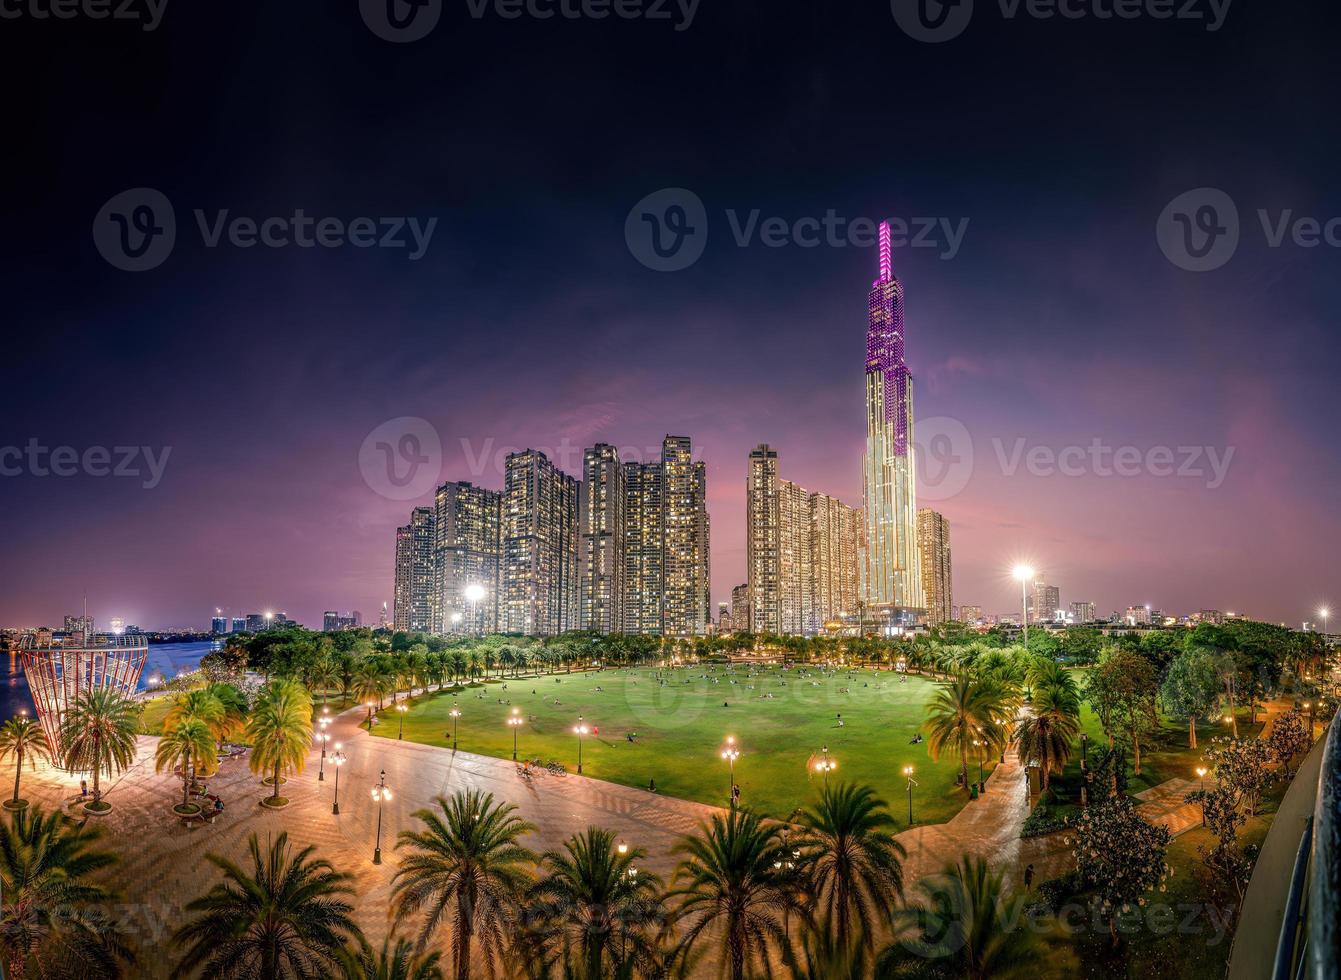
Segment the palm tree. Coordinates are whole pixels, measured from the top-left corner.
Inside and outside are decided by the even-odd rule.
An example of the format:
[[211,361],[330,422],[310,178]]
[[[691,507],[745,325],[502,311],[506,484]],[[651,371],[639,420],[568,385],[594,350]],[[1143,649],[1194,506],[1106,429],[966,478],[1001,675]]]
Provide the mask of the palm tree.
[[506,942],[506,920],[520,899],[528,882],[527,865],[535,859],[534,853],[519,844],[520,838],[537,828],[515,816],[515,805],[495,803],[492,794],[473,791],[456,793],[451,799],[436,798],[437,811],[423,808],[413,815],[427,827],[421,831],[401,831],[396,848],[407,851],[393,879],[391,912],[397,922],[423,914],[416,947],[423,952],[441,925],[449,928],[454,977],[470,980],[473,943],[478,939],[487,972],[492,976]]
[[46,977],[78,963],[81,977],[112,978],[121,975],[121,965],[135,962],[117,926],[99,909],[115,897],[111,891],[89,879],[118,862],[114,854],[93,847],[101,838],[100,830],[78,828],[60,812],[44,813],[40,806],[16,813],[12,821],[0,823],[0,944],[7,978],[20,980],[30,974]]
[[921,879],[917,887],[921,896],[899,913],[906,929],[899,942],[882,951],[874,974],[878,977],[948,976],[968,980],[1011,980],[1037,976],[1047,950],[1045,938],[1033,928],[1020,928],[1019,919],[1023,914],[1023,899],[1007,889],[1003,874],[991,871],[985,859],[965,856],[958,864],[948,864],[941,874]]
[[273,680],[262,689],[248,723],[247,731],[253,748],[250,758],[250,769],[256,773],[269,772],[273,781],[273,792],[269,805],[282,805],[279,791],[283,772],[300,772],[305,765],[312,738],[311,698],[305,687],[293,680]]
[[392,937],[388,936],[383,942],[380,952],[375,951],[363,937],[359,937],[357,949],[347,948],[341,954],[339,964],[341,980],[444,980],[439,964],[441,956],[437,951],[423,956],[418,955],[409,941],[403,938],[396,939],[394,949],[391,945]]
[[785,883],[774,871],[774,862],[781,856],[780,827],[766,827],[750,809],[734,809],[724,816],[715,814],[698,835],[687,837],[676,845],[675,852],[685,855],[676,872],[676,881],[682,883],[666,897],[679,899],[677,911],[683,930],[675,954],[686,958],[712,929],[720,937],[732,980],[744,980],[746,970],[769,963],[770,947],[785,949],[787,943],[781,917],[795,904]]
[[649,965],[655,960],[656,946],[650,934],[652,926],[664,920],[659,877],[636,868],[635,863],[646,856],[642,849],[617,846],[614,834],[591,826],[582,834],[569,837],[562,851],[549,851],[542,857],[541,868],[544,875],[532,891],[547,932],[561,941],[565,950],[576,950],[584,977],[599,978],[605,976],[605,961],[616,962],[621,969],[636,961]]
[[224,741],[245,729],[248,711],[247,696],[235,685],[218,681],[207,686],[206,690],[216,699],[223,709],[223,720],[212,727],[221,750]]
[[41,726],[34,720],[24,716],[10,719],[0,727],[0,760],[5,760],[12,752],[16,759],[16,771],[13,797],[7,808],[19,809],[27,805],[19,798],[21,773],[25,755],[29,758],[30,767],[35,769],[38,758],[48,761],[53,757]]
[[196,974],[220,980],[266,978],[303,980],[332,975],[347,942],[360,942],[363,936],[351,917],[353,906],[347,899],[355,894],[350,873],[337,872],[327,860],[310,860],[314,847],[291,853],[286,833],[281,832],[263,853],[256,834],[251,834],[248,843],[252,864],[250,873],[224,857],[209,853],[206,859],[222,871],[224,880],[185,907],[194,917],[173,933],[172,944],[185,949],[172,977],[186,977]]
[[1022,766],[1035,761],[1041,769],[1043,792],[1047,792],[1051,773],[1062,773],[1071,754],[1073,742],[1080,730],[1078,717],[1079,703],[1065,688],[1045,687],[1035,692],[1032,714],[1022,719],[1015,733],[1018,760]]
[[201,688],[178,694],[164,718],[164,730],[174,727],[181,721],[188,718],[196,718],[211,728],[223,723],[225,716],[225,709],[223,704],[215,694],[207,688]]
[[372,705],[374,701],[380,702],[387,690],[387,681],[378,663],[370,658],[361,661],[355,669],[352,689],[355,697],[367,705],[367,722],[371,732]]
[[203,720],[193,717],[184,717],[166,729],[160,738],[155,755],[155,773],[172,770],[180,765],[183,778],[183,796],[181,812],[198,812],[191,809],[190,790],[198,774],[209,777],[217,768],[217,754],[213,733]]
[[929,704],[924,728],[929,735],[928,746],[932,760],[937,760],[943,751],[950,750],[959,754],[961,761],[961,783],[968,787],[968,756],[975,739],[986,743],[985,748],[996,751],[1000,749],[1008,713],[1000,687],[992,681],[980,680],[964,672],[941,686]]
[[64,744],[64,761],[67,768],[78,771],[91,771],[93,775],[93,800],[89,807],[95,810],[110,809],[101,799],[100,776],[104,771],[109,777],[129,767],[134,757],[140,710],[136,703],[111,688],[95,688],[77,698],[66,713],[62,727],[61,739]]
[[326,703],[327,693],[330,688],[340,683],[340,673],[334,661],[328,656],[322,656],[313,663],[307,673],[307,684],[312,691],[320,690],[322,704]]
[[903,897],[902,858],[906,856],[905,848],[893,838],[897,823],[871,787],[846,783],[821,789],[818,805],[801,813],[802,834],[798,846],[802,853],[800,863],[806,870],[810,892],[834,932],[838,945],[845,950],[854,940],[854,919],[867,947],[877,927],[889,924],[896,898]]

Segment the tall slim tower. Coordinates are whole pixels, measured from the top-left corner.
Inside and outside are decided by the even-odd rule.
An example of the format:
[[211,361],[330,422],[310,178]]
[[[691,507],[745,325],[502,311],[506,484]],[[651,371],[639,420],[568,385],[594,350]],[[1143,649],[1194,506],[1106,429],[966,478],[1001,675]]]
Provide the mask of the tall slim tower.
[[879,276],[869,292],[866,373],[867,440],[863,482],[866,524],[863,593],[866,606],[889,609],[921,609],[925,605],[917,550],[912,378],[904,358],[903,288],[892,272],[889,224],[885,221],[879,228]]
[[580,628],[603,633],[619,633],[624,631],[625,573],[625,536],[626,532],[624,471],[616,447],[600,443],[584,452],[580,528],[581,583],[580,588]]
[[555,635],[578,627],[579,593],[578,550],[579,482],[556,468],[546,455],[533,449],[507,455],[501,519],[502,556],[499,612],[500,630],[531,635]]
[[660,635],[662,631],[661,611],[663,574],[662,558],[663,492],[661,462],[644,463],[632,461],[623,464],[625,539],[625,551],[623,631],[632,634]]
[[[474,486],[468,482],[448,482],[438,487],[435,496],[434,582],[431,616],[434,633],[491,633],[497,630],[500,581],[500,549],[501,493]],[[466,598],[467,588],[477,585],[484,590],[483,598],[473,602]]]
[[706,471],[704,462],[692,460],[691,440],[687,437],[668,435],[664,438],[661,467],[664,513],[662,532],[662,569],[663,577],[662,634],[668,636],[690,636],[703,634],[710,619],[709,602],[709,526],[706,505]]
[[396,630],[416,632],[428,632],[432,629],[433,581],[434,510],[427,507],[417,507],[412,511],[410,523],[397,529],[396,542],[393,625]]
[[942,514],[928,508],[921,508],[918,512],[918,537],[922,579],[926,598],[928,622],[932,625],[940,625],[953,619],[952,572],[949,524]]
[[777,452],[766,444],[761,444],[750,452],[746,492],[747,526],[747,570],[748,576],[749,628],[755,632],[782,633],[780,593],[781,510],[780,483]]

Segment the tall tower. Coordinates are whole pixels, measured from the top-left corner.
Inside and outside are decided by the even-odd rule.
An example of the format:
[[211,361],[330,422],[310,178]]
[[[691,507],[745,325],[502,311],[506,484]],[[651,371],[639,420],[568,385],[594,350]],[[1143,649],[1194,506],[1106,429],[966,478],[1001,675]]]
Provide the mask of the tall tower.
[[918,510],[918,538],[922,578],[926,599],[928,622],[932,625],[940,625],[953,619],[952,572],[949,524],[942,514],[928,508]]
[[558,469],[543,452],[527,450],[507,456],[501,522],[502,554],[499,617],[501,630],[532,635],[555,635],[578,627],[579,588],[578,557],[579,482]]
[[625,569],[625,536],[626,532],[624,471],[616,447],[600,443],[584,452],[580,528],[581,569],[580,628],[603,633],[624,633]]
[[747,522],[747,564],[750,629],[757,633],[782,633],[780,593],[781,510],[780,485],[777,452],[764,443],[750,452],[746,494]]
[[917,551],[912,379],[904,358],[903,288],[892,272],[889,224],[885,221],[879,228],[879,276],[869,291],[866,372],[867,439],[863,483],[866,524],[863,577],[863,594],[866,607],[881,607],[890,611],[923,608],[925,604]]
[[664,438],[661,468],[664,514],[662,530],[662,568],[663,578],[662,633],[667,636],[690,636],[704,634],[709,620],[709,526],[706,505],[706,471],[704,462],[692,460],[691,440],[687,437],[668,435]]
[[661,612],[663,573],[662,565],[663,505],[662,468],[660,462],[644,463],[633,461],[623,464],[625,539],[625,551],[623,631],[632,634],[660,635],[662,631]]
[[396,541],[393,626],[395,630],[415,632],[429,632],[432,626],[433,590],[433,565],[434,511],[427,507],[417,507],[412,511],[410,523],[397,529]]
[[[434,578],[432,619],[433,631],[438,634],[459,633],[485,634],[497,631],[500,578],[500,551],[501,493],[474,486],[468,482],[448,482],[438,487],[435,496]],[[484,589],[483,597],[473,602],[465,597],[471,585]]]

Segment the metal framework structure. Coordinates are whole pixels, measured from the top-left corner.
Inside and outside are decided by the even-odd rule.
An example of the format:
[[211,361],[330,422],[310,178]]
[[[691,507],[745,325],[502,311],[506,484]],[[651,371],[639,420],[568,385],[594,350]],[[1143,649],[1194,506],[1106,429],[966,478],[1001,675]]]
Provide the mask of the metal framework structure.
[[79,636],[61,640],[28,635],[21,640],[20,651],[24,670],[46,738],[57,760],[63,757],[60,733],[67,708],[81,695],[93,689],[112,688],[127,696],[135,693],[148,653],[148,640],[142,636],[95,636],[92,643]]

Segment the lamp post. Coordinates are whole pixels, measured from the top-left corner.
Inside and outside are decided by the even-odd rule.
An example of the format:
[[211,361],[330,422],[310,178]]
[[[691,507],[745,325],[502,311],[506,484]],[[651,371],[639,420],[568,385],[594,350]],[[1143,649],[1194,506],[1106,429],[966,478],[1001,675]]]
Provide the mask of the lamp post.
[[582,755],[582,744],[583,738],[590,730],[583,720],[583,716],[580,715],[578,723],[573,730],[577,736],[578,742],[578,765],[577,770],[578,774],[582,774],[583,770]]
[[321,730],[316,737],[318,742],[321,746],[321,752],[318,777],[319,781],[324,781],[324,764],[326,760],[327,752],[326,745],[330,742],[330,737],[326,731],[326,724],[323,722]]
[[372,730],[372,716],[374,705],[372,701],[370,701],[365,703],[365,707],[367,711],[366,720],[366,725],[370,733]]
[[385,769],[380,772],[380,783],[371,790],[373,800],[378,804],[378,815],[376,835],[376,841],[373,862],[376,866],[382,864],[380,843],[382,823],[383,802],[391,798],[391,790],[385,786]]
[[910,827],[914,824],[913,810],[913,798],[912,794],[913,788],[917,784],[913,778],[914,766],[908,765],[903,768],[903,775],[908,778],[907,790],[909,809],[909,815],[908,822]]
[[461,716],[461,712],[457,706],[453,706],[449,712],[449,716],[453,719],[452,748],[454,753],[457,749],[457,741],[459,717]]
[[403,740],[403,729],[404,715],[408,709],[407,705],[398,702],[395,706],[395,708],[399,716],[398,740]]
[[339,815],[338,793],[339,767],[343,765],[346,759],[342,751],[342,747],[341,743],[336,743],[334,752],[332,756],[332,762],[335,767],[335,793],[332,814]]
[[979,779],[978,784],[979,792],[981,793],[984,779],[983,776],[983,766],[984,762],[983,757],[985,750],[985,743],[981,740],[975,738],[973,741],[974,746],[977,747],[979,758]]
[[1302,706],[1308,713],[1309,726],[1308,727],[1308,735],[1311,744],[1313,740],[1314,728],[1314,719],[1315,705],[1313,701],[1305,701]]
[[1035,577],[1035,570],[1030,566],[1023,564],[1014,566],[1013,573],[1014,577],[1021,583],[1022,609],[1023,640],[1026,650],[1028,643],[1028,616],[1027,583]]
[[1209,770],[1204,766],[1197,766],[1195,771],[1199,778],[1200,782],[1200,791],[1202,795],[1201,802],[1202,818],[1201,825],[1206,827],[1206,804],[1204,794],[1204,780]]
[[733,810],[736,805],[736,797],[734,777],[734,762],[739,758],[740,752],[737,746],[734,736],[728,736],[726,740],[726,746],[720,753],[723,760],[728,761],[730,782],[729,791],[729,804]]
[[512,715],[506,720],[506,724],[512,728],[514,735],[514,741],[512,757],[514,763],[517,759],[517,742],[518,728],[524,723],[524,719],[519,715],[519,709],[513,708]]
[[823,758],[815,764],[815,769],[822,774],[823,779],[826,786],[829,773],[837,768],[837,762],[829,757],[829,749],[825,745],[822,749]]

